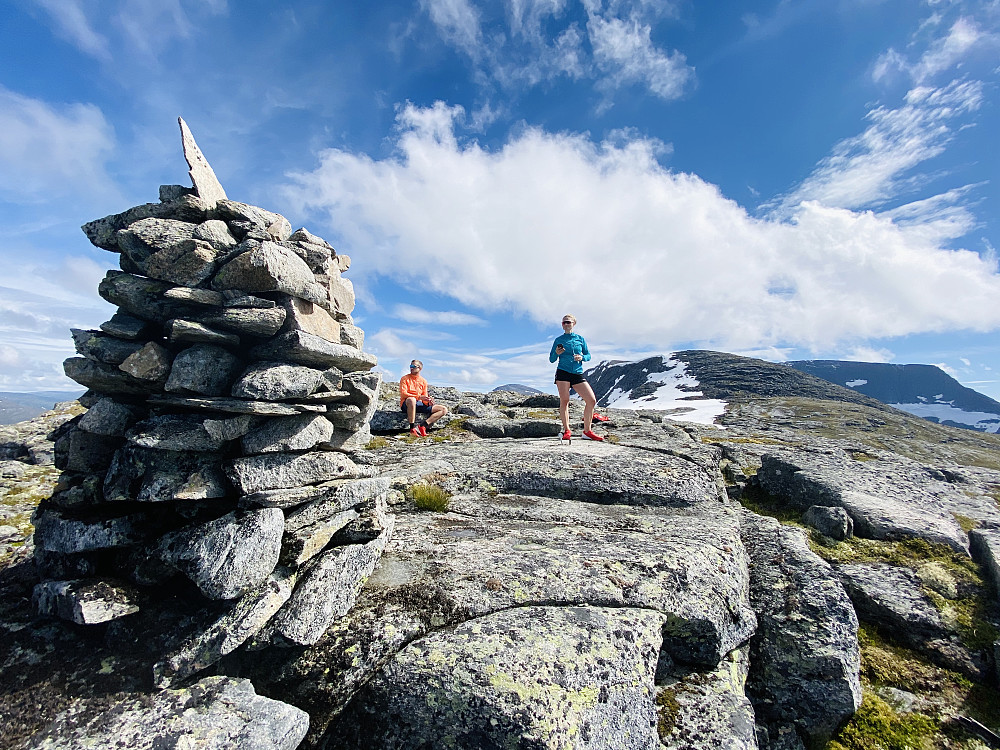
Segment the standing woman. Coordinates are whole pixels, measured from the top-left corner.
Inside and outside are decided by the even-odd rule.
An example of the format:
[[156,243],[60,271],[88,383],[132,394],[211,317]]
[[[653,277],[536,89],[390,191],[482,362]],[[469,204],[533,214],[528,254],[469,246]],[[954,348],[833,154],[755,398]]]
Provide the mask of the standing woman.
[[591,429],[592,421],[596,404],[596,397],[591,387],[584,377],[582,363],[592,358],[583,337],[572,331],[577,321],[573,315],[564,315],[562,321],[563,333],[555,339],[549,356],[550,362],[558,362],[554,381],[558,388],[560,399],[559,411],[563,429],[561,440],[571,440],[568,411],[571,386],[585,402],[583,425],[583,438],[603,442],[603,438],[595,434]]

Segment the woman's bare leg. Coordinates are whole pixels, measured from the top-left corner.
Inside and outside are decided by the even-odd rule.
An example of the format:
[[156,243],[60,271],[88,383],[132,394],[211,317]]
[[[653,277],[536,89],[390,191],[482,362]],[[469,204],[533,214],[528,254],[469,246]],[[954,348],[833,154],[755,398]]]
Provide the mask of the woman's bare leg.
[[596,402],[596,397],[589,383],[582,382],[573,386],[573,388],[576,392],[585,402],[583,422],[585,432],[591,430],[593,414],[595,410]]
[[566,381],[556,381],[560,399],[559,413],[564,433],[569,429],[569,421],[568,410],[570,394],[570,384]]

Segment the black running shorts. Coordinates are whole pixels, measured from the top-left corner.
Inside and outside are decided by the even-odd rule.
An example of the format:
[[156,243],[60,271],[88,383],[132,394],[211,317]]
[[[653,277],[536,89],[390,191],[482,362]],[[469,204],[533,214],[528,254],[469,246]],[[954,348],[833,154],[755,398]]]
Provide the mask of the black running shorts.
[[557,369],[555,375],[554,383],[557,383],[561,381],[567,382],[572,386],[586,381],[585,377],[580,373],[572,373],[561,369]]

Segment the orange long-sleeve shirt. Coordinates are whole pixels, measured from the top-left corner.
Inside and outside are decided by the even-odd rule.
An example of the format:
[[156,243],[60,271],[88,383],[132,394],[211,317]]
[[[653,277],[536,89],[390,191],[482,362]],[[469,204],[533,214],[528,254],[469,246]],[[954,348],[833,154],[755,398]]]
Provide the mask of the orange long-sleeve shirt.
[[401,407],[409,396],[419,400],[428,398],[428,383],[424,378],[416,374],[407,374],[402,377],[399,384],[400,398],[400,403]]

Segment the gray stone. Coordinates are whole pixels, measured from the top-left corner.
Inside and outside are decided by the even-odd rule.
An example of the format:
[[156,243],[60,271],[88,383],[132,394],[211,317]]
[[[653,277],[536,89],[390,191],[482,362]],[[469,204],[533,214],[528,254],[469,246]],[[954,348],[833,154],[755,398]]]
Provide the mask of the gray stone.
[[532,607],[493,613],[419,638],[394,656],[364,688],[330,730],[331,745],[344,748],[395,748],[448,747],[617,748],[623,750],[648,750],[659,747],[653,682],[661,637],[662,614],[645,610],[592,607]]
[[258,420],[248,415],[221,419],[205,419],[203,423],[204,429],[213,437],[225,441],[234,440],[243,436],[258,424]]
[[218,251],[228,251],[236,247],[238,243],[236,239],[231,234],[228,227],[224,221],[214,219],[201,223],[195,230],[193,234],[194,239],[201,240],[208,243]]
[[233,459],[227,466],[227,474],[232,482],[243,495],[250,495],[264,490],[285,489],[337,479],[351,479],[359,476],[359,469],[347,456],[334,452],[314,452],[303,454],[266,454]]
[[256,347],[251,352],[252,357],[263,360],[285,360],[304,365],[321,368],[335,367],[346,373],[369,370],[377,364],[377,359],[372,355],[342,344],[333,343],[312,334],[301,331],[290,331]]
[[317,336],[331,342],[342,343],[341,326],[327,311],[311,302],[295,297],[288,297],[285,303],[286,316],[285,330],[294,331],[303,331]]
[[189,287],[196,286],[212,276],[215,270],[218,251],[207,242],[192,239],[176,247],[162,250],[151,255],[139,268],[149,277]]
[[71,429],[55,440],[53,455],[55,466],[64,471],[87,473],[103,473],[110,465],[115,452],[123,441],[119,438],[89,433],[78,429]]
[[149,342],[127,358],[119,365],[119,369],[137,379],[157,383],[161,383],[167,379],[171,370],[172,356],[168,350],[156,342]]
[[329,440],[319,445],[320,449],[345,452],[351,454],[364,449],[372,439],[372,434],[368,424],[364,424],[359,430],[341,430],[335,429]]
[[294,572],[278,567],[263,584],[250,591],[237,602],[234,607],[168,654],[153,666],[153,682],[157,688],[167,688],[212,665],[258,633],[290,597],[296,579]]
[[818,530],[825,535],[836,540],[843,540],[853,536],[853,521],[846,511],[840,507],[818,506],[811,506],[805,512],[802,519],[804,523]]
[[92,244],[98,247],[115,252],[120,252],[117,237],[119,231],[141,220],[153,217],[165,217],[173,213],[173,207],[165,204],[148,203],[131,208],[124,212],[112,215],[86,223],[81,228]]
[[792,726],[806,738],[826,740],[860,705],[862,695],[860,681],[860,652],[857,637],[858,621],[851,603],[832,568],[809,549],[802,531],[746,511],[742,512],[743,540],[751,557],[750,595],[759,626],[750,643],[751,663],[746,693],[753,703],[758,721],[779,727]]
[[[291,488],[260,491],[240,498],[240,507],[248,508],[257,507],[275,507],[286,509],[321,501],[328,500],[345,486],[353,485],[358,480],[333,480],[317,484]],[[334,507],[326,515],[352,507],[354,503],[350,498],[342,503],[338,501]]]
[[37,612],[41,615],[58,617],[79,624],[94,624],[111,621],[138,612],[139,593],[135,588],[126,584],[103,580],[71,580],[67,581],[47,581],[35,585],[32,599]]
[[4,460],[0,462],[0,478],[21,479],[26,472],[28,467],[24,462],[15,460]]
[[86,387],[105,394],[143,395],[156,391],[156,384],[150,381],[145,381],[135,378],[120,370],[117,366],[98,363],[82,357],[68,359],[64,361],[64,372],[68,377]]
[[284,520],[281,510],[274,508],[262,508],[255,510],[231,513],[218,519],[171,533],[162,538],[153,554],[188,577],[207,598],[214,599],[237,599],[265,582],[278,563]]
[[316,281],[310,269],[300,257],[286,248],[274,242],[264,242],[252,246],[225,264],[218,272],[212,282],[212,287],[219,290],[236,289],[247,292],[282,292],[317,303],[327,304],[327,294]]
[[185,318],[190,306],[181,303],[165,299],[164,294],[172,286],[164,282],[127,273],[109,270],[105,278],[100,283],[98,289],[100,296],[109,302],[118,306],[131,315],[144,320],[162,323],[173,318]]
[[359,349],[363,349],[365,337],[364,331],[360,328],[350,323],[340,322],[340,331],[341,335],[340,340],[341,343]]
[[197,322],[216,326],[242,334],[260,337],[269,337],[274,335],[282,326],[285,320],[286,314],[284,309],[279,307],[265,308],[226,307],[221,309],[195,313],[189,317]]
[[505,418],[504,414],[495,406],[475,400],[467,399],[459,403],[454,411],[459,414],[473,417],[480,420],[499,420]]
[[227,392],[240,366],[239,360],[232,354],[221,347],[199,344],[182,351],[174,359],[169,377],[163,389],[172,393],[214,396]]
[[73,519],[55,511],[38,512],[34,520],[34,546],[53,552],[68,554],[136,545],[148,540],[154,531],[149,516],[139,513],[107,518],[92,522]]
[[359,407],[348,404],[331,404],[327,410],[327,417],[336,428],[350,430],[359,429],[365,421],[362,417],[362,413]]
[[554,437],[563,432],[560,423],[552,420],[526,419],[513,420],[504,418],[496,419],[478,419],[474,418],[466,421],[465,425],[466,429],[483,438],[531,438]]
[[219,307],[223,305],[225,301],[225,297],[222,293],[206,289],[181,286],[166,289],[163,294],[164,298],[198,305]]
[[391,525],[379,538],[366,544],[349,545],[332,549],[325,553],[307,570],[287,603],[273,619],[271,625],[274,635],[287,642],[300,645],[312,645],[323,635],[332,622],[346,614],[354,604],[361,588],[375,567],[392,533]]
[[331,276],[327,285],[329,301],[329,311],[338,315],[350,315],[354,308],[356,303],[356,298],[352,282],[347,279],[339,278],[339,271],[336,277]]
[[190,245],[196,225],[192,223],[162,218],[147,218],[136,222],[118,232],[117,239],[123,262],[127,259],[139,269],[144,269],[147,261],[158,252],[178,253],[182,248]]
[[258,309],[269,309],[277,307],[278,303],[272,300],[243,293],[239,290],[226,290],[223,293],[225,307],[251,308]]
[[167,334],[171,343],[200,343],[231,347],[238,347],[241,339],[235,334],[218,331],[198,322],[176,319],[167,322]]
[[149,322],[120,311],[115,313],[109,321],[101,324],[100,329],[108,334],[122,339],[137,340],[145,337],[150,327]]
[[323,247],[331,251],[335,250],[327,241],[320,237],[313,234],[304,228],[298,228],[287,239],[291,242],[302,242]]
[[127,445],[116,453],[104,481],[103,492],[105,499],[110,502],[146,502],[157,503],[175,500],[200,500],[224,498],[230,490],[218,456],[206,453],[191,453],[150,449]]
[[242,440],[242,448],[245,455],[268,453],[302,451],[308,450],[320,443],[327,441],[333,435],[333,425],[325,416],[304,414],[296,416],[275,418],[267,421],[244,436]]
[[187,688],[160,692],[152,696],[140,695],[117,702],[109,709],[106,700],[95,700],[93,707],[80,698],[53,723],[28,741],[27,750],[88,750],[99,747],[103,750],[159,750],[166,748],[196,747],[200,750],[294,750],[305,736],[309,725],[309,715],[297,708],[256,694],[249,680],[218,676],[206,678]]
[[112,398],[101,398],[82,416],[78,425],[79,429],[90,433],[112,437],[123,437],[127,429],[145,416],[143,408],[123,403]]
[[303,366],[286,364],[279,362],[258,362],[249,366],[242,374],[232,388],[232,395],[237,398],[258,399],[270,401],[278,401],[303,397],[313,393],[324,383],[323,371]]
[[310,242],[300,241],[295,242],[289,241],[285,245],[303,259],[315,274],[324,274],[333,256],[333,251],[328,247]]
[[160,185],[158,190],[159,200],[163,203],[177,200],[187,195],[195,195],[195,188],[178,185]]
[[1000,596],[1000,529],[994,528],[984,528],[980,529],[973,529],[970,533],[970,542],[974,558],[982,565],[988,577],[993,583],[998,596]]
[[221,200],[216,207],[218,215],[228,223],[235,222],[248,222],[261,231],[268,233],[271,238],[277,241],[283,241],[288,239],[292,232],[291,226],[287,219],[279,214],[246,204],[228,200]]
[[803,510],[812,505],[840,506],[846,510],[854,522],[854,534],[865,538],[895,540],[914,537],[945,544],[968,555],[968,537],[954,518],[954,513],[976,517],[977,511],[969,511],[970,497],[949,482],[936,479],[922,466],[899,456],[885,462],[880,460],[856,461],[845,451],[797,451],[777,450],[761,456],[762,465],[754,480],[768,492]]
[[[730,750],[757,750],[757,745],[753,707],[743,692],[749,665],[747,649],[743,648],[730,653],[712,672],[671,675],[656,686],[657,720],[660,747],[670,750],[682,750],[726,748]],[[676,708],[676,714],[670,709],[671,702]]]
[[226,200],[227,196],[213,169],[203,155],[186,123],[182,118],[178,118],[181,134],[183,153],[189,168],[189,174],[198,196],[207,202],[209,206],[215,206],[219,201]]
[[295,404],[273,403],[265,401],[248,401],[231,398],[191,398],[175,396],[151,396],[148,401],[151,405],[176,406],[188,409],[217,412],[267,416],[286,416],[310,412],[315,413],[324,413],[327,407],[322,404]]
[[210,431],[203,416],[180,414],[170,414],[154,417],[135,426],[129,433],[128,442],[133,445],[161,450],[178,451],[220,451],[227,441],[234,439],[229,435],[244,433],[249,429],[250,418],[245,416],[227,420],[214,420]]
[[359,513],[351,508],[310,524],[304,524],[290,517],[291,525],[287,521],[279,562],[292,568],[298,568],[321,552],[329,543],[335,534],[359,517]]
[[120,364],[142,347],[141,342],[120,339],[113,336],[99,334],[94,331],[87,331],[79,329],[71,329],[76,352],[89,359],[106,364]]

